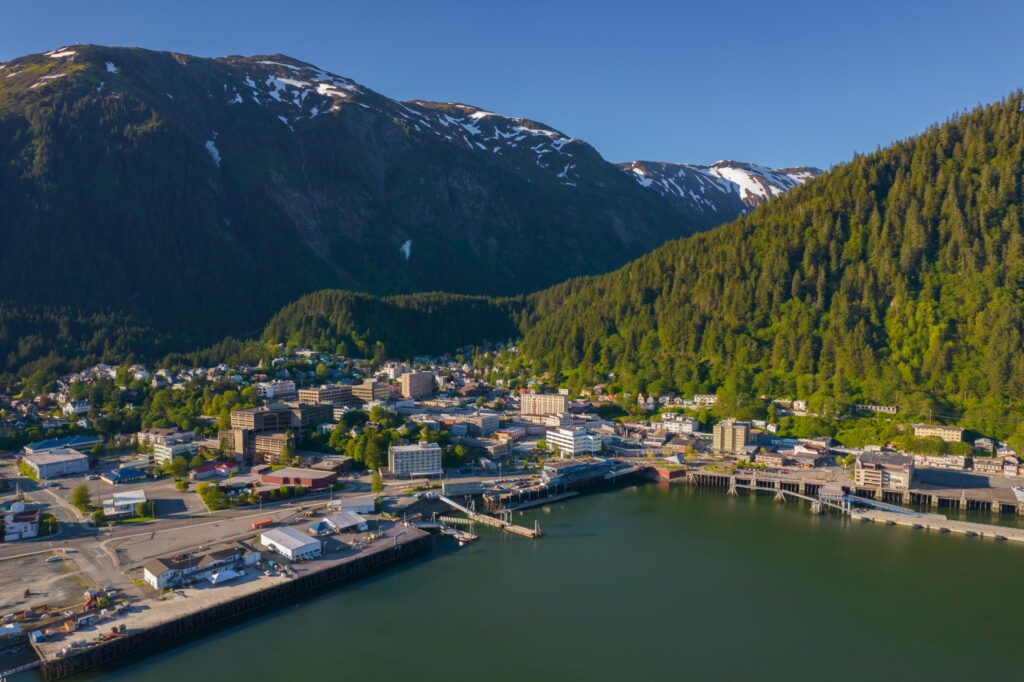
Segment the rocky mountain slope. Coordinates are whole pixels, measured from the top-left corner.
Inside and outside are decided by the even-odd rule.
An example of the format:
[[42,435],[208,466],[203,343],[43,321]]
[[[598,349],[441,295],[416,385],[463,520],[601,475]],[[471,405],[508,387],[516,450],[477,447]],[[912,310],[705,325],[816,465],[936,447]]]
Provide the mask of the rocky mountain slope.
[[703,215],[717,217],[722,222],[726,222],[822,173],[821,169],[806,167],[773,169],[749,163],[723,160],[708,166],[647,161],[635,161],[618,165],[641,185],[657,193],[681,211],[696,211]]
[[[571,277],[610,270],[672,238],[712,227],[741,209],[712,212],[649,191],[583,141],[536,121],[504,116],[462,104],[393,100],[349,79],[282,55],[209,59],[141,49],[78,45],[0,63],[0,304],[18,305],[19,329],[33,318],[28,306],[45,305],[47,319],[86,314],[128,314],[140,324],[179,335],[181,348],[233,334],[254,334],[279,307],[310,291],[334,287],[383,294],[436,290],[503,295],[533,291]],[[10,336],[5,347],[19,348],[19,337]],[[36,354],[16,352],[18,363]]]

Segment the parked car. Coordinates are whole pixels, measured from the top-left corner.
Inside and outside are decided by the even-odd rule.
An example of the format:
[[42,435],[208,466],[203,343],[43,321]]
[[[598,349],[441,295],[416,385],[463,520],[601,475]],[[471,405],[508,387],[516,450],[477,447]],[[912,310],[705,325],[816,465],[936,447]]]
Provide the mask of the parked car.
[[45,560],[45,563],[53,563],[57,562],[62,561],[62,557],[57,555],[52,555]]
[[89,481],[96,480],[97,480],[101,477],[97,474],[90,474],[86,476],[86,480],[91,480]]

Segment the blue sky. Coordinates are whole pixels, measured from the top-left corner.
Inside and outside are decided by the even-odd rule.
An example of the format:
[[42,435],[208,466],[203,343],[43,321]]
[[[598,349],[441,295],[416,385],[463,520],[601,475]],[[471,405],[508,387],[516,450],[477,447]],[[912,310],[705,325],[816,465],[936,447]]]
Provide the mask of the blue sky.
[[705,163],[726,157],[778,166],[808,164],[825,167],[916,132],[962,109],[994,100],[1024,84],[1024,50],[1020,49],[1024,2],[974,0],[804,2],[731,0],[727,2],[567,1],[530,2],[442,1],[287,2],[184,0],[157,3],[104,0],[58,2],[35,0],[5,5],[0,30],[0,61],[76,42],[142,46],[201,55],[284,53],[352,78],[388,96],[466,102],[498,112],[537,119],[591,143],[610,161],[645,159]]

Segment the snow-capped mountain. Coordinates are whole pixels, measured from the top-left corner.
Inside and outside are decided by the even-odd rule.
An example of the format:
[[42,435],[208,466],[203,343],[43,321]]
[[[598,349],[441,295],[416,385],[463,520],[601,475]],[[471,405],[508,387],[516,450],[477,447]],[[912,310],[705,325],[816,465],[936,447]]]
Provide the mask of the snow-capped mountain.
[[620,168],[644,187],[655,191],[680,209],[687,208],[705,213],[733,216],[783,193],[822,173],[819,168],[801,167],[774,169],[750,163],[722,160],[709,166],[646,161],[636,161],[620,164]]
[[[706,168],[642,162],[623,168],[608,162],[588,143],[545,124],[463,104],[393,100],[353,80],[284,55],[230,56],[214,59],[132,48],[76,45],[0,63],[0,261],[0,292],[20,303],[124,310],[171,328],[200,328],[204,341],[257,329],[275,309],[311,290],[336,287],[385,294],[418,291],[513,295],[527,293],[572,277],[609,271],[673,238],[709,228],[738,216],[759,196],[772,196],[798,181],[801,173],[719,164]],[[74,288],[35,264],[57,252],[81,254]]]

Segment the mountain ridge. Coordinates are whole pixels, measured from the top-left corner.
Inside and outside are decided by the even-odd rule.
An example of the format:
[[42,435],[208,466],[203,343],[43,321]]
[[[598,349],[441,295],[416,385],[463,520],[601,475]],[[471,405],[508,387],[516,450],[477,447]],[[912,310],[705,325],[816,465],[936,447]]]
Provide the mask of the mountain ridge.
[[[72,45],[0,64],[0,215],[0,290],[23,322],[36,318],[24,306],[68,309],[77,317],[119,312],[177,339],[181,349],[209,343],[225,336],[254,334],[279,308],[314,290],[344,288],[382,295],[444,290],[467,294],[518,296],[573,277],[609,271],[670,239],[717,225],[724,216],[669,202],[642,187],[584,141],[530,119],[505,116],[465,104],[394,100],[352,80],[281,54],[209,58],[137,48]],[[39,355],[19,350],[19,340],[31,331],[20,323],[0,341],[4,367],[15,367]],[[75,266],[63,272],[53,267],[64,259],[54,254],[70,254]]]

